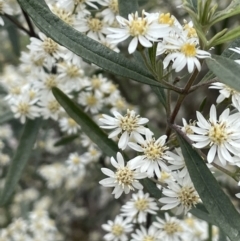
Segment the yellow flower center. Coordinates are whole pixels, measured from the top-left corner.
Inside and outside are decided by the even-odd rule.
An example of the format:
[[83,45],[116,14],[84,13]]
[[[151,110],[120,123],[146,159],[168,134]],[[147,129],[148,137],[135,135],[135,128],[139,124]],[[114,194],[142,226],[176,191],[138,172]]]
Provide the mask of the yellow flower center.
[[45,52],[49,54],[53,54],[57,52],[58,48],[58,44],[56,42],[49,38],[47,38],[43,41],[42,45],[43,43],[43,48]]
[[21,93],[21,89],[18,85],[17,87],[12,87],[10,90],[11,94],[15,95],[19,95]]
[[230,133],[227,132],[226,127],[226,123],[224,122],[220,123],[216,123],[212,124],[212,125],[209,131],[208,135],[210,139],[213,144],[221,145],[222,144],[228,140],[228,137]]
[[95,96],[91,95],[89,97],[88,95],[86,101],[88,106],[95,106],[97,103],[97,98]]
[[165,13],[167,14],[161,13],[163,14],[160,14],[158,21],[159,23],[164,24],[169,24],[171,26],[173,25],[175,20],[173,16],[172,17],[170,13]]
[[116,175],[116,179],[119,185],[120,185],[124,188],[125,185],[129,187],[131,189],[133,189],[132,185],[133,179],[133,171],[131,170],[127,167],[123,167],[123,168],[118,169],[115,175]]
[[190,218],[187,218],[183,221],[186,222],[188,226],[194,228],[195,224],[195,222],[193,218],[189,217]]
[[118,237],[122,235],[124,231],[122,226],[121,226],[117,224],[116,224],[112,226],[112,231],[111,231],[113,235],[117,236]]
[[67,66],[66,72],[69,77],[72,78],[81,77],[83,75],[83,71],[79,69],[80,68],[75,65],[70,65],[72,66]]
[[120,123],[120,128],[124,131],[126,131],[130,133],[131,132],[137,128],[138,126],[137,121],[138,123],[139,117],[140,116],[131,115],[131,112],[128,110],[127,109],[127,114],[123,117],[121,118]]
[[70,25],[71,27],[73,24],[73,15],[69,12],[68,12],[63,9],[61,9],[56,7],[53,9],[53,13],[56,15],[62,20],[66,23]]
[[118,5],[118,0],[111,0],[109,4],[108,5],[109,9],[111,9],[114,14],[118,14],[119,10]]
[[51,75],[50,76],[46,78],[45,83],[44,83],[47,88],[50,89],[51,89],[57,85],[56,79],[55,76]]
[[178,232],[182,232],[182,228],[178,223],[174,222],[166,222],[163,227],[163,230],[169,235],[173,235]]
[[140,211],[145,211],[148,207],[148,202],[149,204],[148,200],[144,199],[140,199],[136,201],[135,200],[134,206],[135,204],[136,209]]
[[185,24],[183,28],[185,30],[189,33],[188,34],[187,36],[190,38],[193,38],[196,37],[194,38],[198,37],[197,34],[196,29],[193,27],[189,26],[189,24]]
[[195,191],[194,187],[190,186],[191,187],[182,187],[182,188],[178,194],[178,198],[182,205],[186,207],[188,209],[189,209],[193,206],[194,206],[199,202],[199,198]]
[[99,89],[101,86],[101,82],[99,78],[95,76],[91,79],[92,87],[95,89]]
[[170,174],[164,171],[161,171],[161,176],[158,180],[161,182],[165,182],[165,180],[167,180],[170,176]]
[[94,31],[92,32],[97,32],[101,31],[101,30],[103,26],[103,24],[101,20],[96,18],[91,18],[89,19],[88,19],[87,23],[90,30]]
[[155,241],[155,238],[151,236],[145,236],[143,240],[144,241]]
[[142,18],[139,19],[137,18],[133,19],[129,24],[129,31],[130,35],[136,37],[134,36],[144,35],[147,31],[147,23],[146,19]]
[[68,118],[68,124],[70,127],[74,127],[78,125],[77,124],[72,118]]
[[75,155],[72,159],[72,163],[75,165],[78,165],[80,162],[80,158],[76,156]]
[[18,108],[18,110],[21,114],[26,115],[29,111],[29,105],[26,103],[19,103]]
[[28,92],[30,100],[33,100],[36,96],[36,91],[32,90],[28,90],[30,91]]
[[184,55],[185,53],[185,56],[189,57],[193,57],[196,56],[196,49],[195,44],[185,43],[187,44],[185,44],[181,47],[181,51]]
[[53,101],[49,101],[47,106],[49,110],[53,113],[57,112],[58,110],[59,112],[60,107],[59,103],[55,100],[51,100]]
[[153,139],[149,141],[144,145],[142,145],[143,151],[144,149],[144,154],[146,155],[147,159],[154,161],[156,161],[160,159],[162,159],[162,157],[164,153],[168,148],[169,147],[163,146],[159,143],[156,142],[154,138]]
[[35,60],[33,58],[32,61],[33,62],[35,66],[39,67],[43,66],[44,62],[44,58],[40,58]]

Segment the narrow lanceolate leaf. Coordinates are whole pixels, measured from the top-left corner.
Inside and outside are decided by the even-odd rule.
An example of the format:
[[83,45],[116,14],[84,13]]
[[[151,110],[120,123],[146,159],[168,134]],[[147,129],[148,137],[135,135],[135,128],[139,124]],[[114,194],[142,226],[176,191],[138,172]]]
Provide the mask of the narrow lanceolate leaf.
[[214,221],[207,211],[208,210],[204,210],[201,206],[203,205],[197,205],[197,206],[192,208],[189,212],[193,214],[194,216],[207,222],[208,223],[210,223],[217,226],[216,222],[214,222]]
[[129,13],[135,13],[138,9],[138,0],[130,0],[132,1],[126,0],[118,0],[118,2],[119,12],[122,17],[127,18]]
[[[236,38],[238,39],[235,39],[232,43],[228,45],[226,49],[222,52],[221,56],[234,60],[239,59],[240,57],[240,55],[237,53],[229,49],[231,48],[235,48],[240,46],[240,38]],[[201,81],[206,81],[214,78],[216,76],[211,72],[213,71],[209,71],[204,77]]]
[[22,135],[19,141],[19,145],[8,169],[7,175],[4,188],[1,194],[0,203],[1,205],[5,205],[8,201],[14,191],[15,187],[17,184],[20,178],[24,168],[26,165],[29,159],[32,149],[37,137],[38,131],[40,127],[41,121],[41,119],[37,119],[35,120],[27,120],[24,127]]
[[60,44],[64,46],[73,52],[80,56],[87,61],[95,64],[110,72],[145,84],[157,86],[163,86],[161,84],[154,80],[153,76],[145,69],[138,65],[137,61],[130,60],[122,55],[115,52],[101,44],[97,42],[82,34],[65,23],[51,12],[47,7],[35,0],[17,0],[21,6],[29,15],[33,20],[40,30]]
[[206,62],[208,66],[209,69],[218,77],[221,82],[236,90],[240,92],[240,81],[239,77],[240,69],[240,65],[238,64],[233,60],[226,58],[222,56],[218,56],[214,55],[212,59],[207,59]]
[[55,147],[68,144],[72,142],[77,138],[80,136],[77,134],[74,135],[71,135],[62,137],[62,138],[55,143],[54,146],[57,146]]
[[10,110],[9,112],[7,112],[0,116],[0,124],[2,124],[11,120],[14,118],[13,114]]
[[227,196],[223,191],[214,177],[202,159],[198,154],[192,147],[182,136],[178,134],[179,141],[182,151],[190,176],[197,191],[202,200],[205,207],[215,223],[217,224],[225,234],[225,235],[229,237],[231,241],[240,241],[240,215],[235,209],[233,205]]
[[142,180],[140,180],[140,181],[143,186],[144,186],[145,190],[145,191],[149,193],[151,197],[158,199],[160,199],[162,195],[162,191],[156,187],[156,183],[151,180],[152,179],[146,178]]
[[115,142],[108,138],[107,136],[91,118],[74,102],[68,97],[60,90],[57,88],[53,88],[52,91],[55,97],[60,104],[65,110],[71,118],[75,120],[81,127],[83,132],[96,144],[97,144],[100,149],[107,155],[111,157],[112,156],[116,156],[117,151],[118,153],[118,148]]
[[152,86],[152,90],[154,91],[162,105],[164,106],[165,109],[166,107],[166,96],[164,90],[164,89],[158,87]]

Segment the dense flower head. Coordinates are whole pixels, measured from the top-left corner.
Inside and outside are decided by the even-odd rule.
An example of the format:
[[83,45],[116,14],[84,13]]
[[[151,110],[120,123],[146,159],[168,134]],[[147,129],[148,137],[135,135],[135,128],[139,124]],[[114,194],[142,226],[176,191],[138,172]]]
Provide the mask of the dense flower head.
[[146,174],[138,172],[135,168],[131,168],[128,164],[126,166],[122,155],[119,151],[117,154],[117,162],[112,156],[111,160],[111,164],[116,168],[115,172],[107,168],[101,168],[102,172],[109,177],[104,179],[98,183],[106,187],[114,187],[112,194],[114,194],[115,198],[119,198],[122,194],[124,191],[126,195],[127,194],[132,190],[137,189],[142,189],[143,187],[137,179],[141,179],[146,177]]
[[133,138],[137,140],[141,137],[142,139],[141,134],[145,134],[145,133],[147,129],[143,125],[147,123],[148,119],[147,118],[143,118],[135,114],[137,113],[133,110],[127,110],[127,112],[124,116],[119,113],[120,112],[114,111],[113,112],[114,117],[108,116],[110,115],[103,114],[99,121],[105,124],[104,126],[100,126],[101,128],[110,129],[114,129],[109,135],[108,137],[111,138],[115,137],[121,134],[118,144],[119,148],[124,150],[126,148],[130,138]]
[[144,193],[141,189],[139,192],[135,194],[135,193],[132,194],[132,198],[126,204],[122,206],[121,211],[121,215],[129,218],[134,221],[132,222],[142,223],[146,222],[146,218],[148,213],[151,214],[156,214],[156,212],[158,209],[157,204],[154,200],[154,199],[150,197],[149,193]]
[[219,158],[220,162],[224,165],[228,162],[232,164],[239,162],[239,153],[238,149],[240,146],[239,142],[240,140],[239,121],[240,113],[230,114],[230,109],[225,109],[218,119],[215,105],[212,105],[210,111],[210,115],[207,121],[200,112],[197,112],[197,117],[198,121],[195,123],[199,126],[191,126],[191,129],[197,134],[188,135],[191,140],[195,142],[194,147],[199,148],[210,147],[210,149],[207,156],[207,160],[209,163],[213,162],[216,156]]

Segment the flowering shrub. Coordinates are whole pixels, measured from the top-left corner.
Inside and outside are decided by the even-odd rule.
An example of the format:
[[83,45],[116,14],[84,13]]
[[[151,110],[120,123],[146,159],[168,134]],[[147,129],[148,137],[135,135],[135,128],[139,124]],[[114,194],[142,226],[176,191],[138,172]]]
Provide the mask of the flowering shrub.
[[[240,63],[240,28],[236,25],[221,29],[240,14],[240,1],[234,0],[225,6],[220,6],[213,0],[200,0],[167,1],[172,7],[169,12],[165,7],[158,11],[156,1],[94,0],[17,0],[0,1],[0,23],[3,27],[2,35],[6,39],[6,30],[19,61],[14,65],[5,64],[0,79],[0,92],[2,99],[0,103],[0,157],[1,197],[0,240],[34,240],[59,241],[63,240],[152,241],[205,241],[240,240],[239,186],[240,160],[240,87],[239,83]],[[25,47],[20,54],[19,39],[24,39]],[[21,36],[17,36],[16,28],[21,29]],[[18,134],[22,125],[24,129]]]

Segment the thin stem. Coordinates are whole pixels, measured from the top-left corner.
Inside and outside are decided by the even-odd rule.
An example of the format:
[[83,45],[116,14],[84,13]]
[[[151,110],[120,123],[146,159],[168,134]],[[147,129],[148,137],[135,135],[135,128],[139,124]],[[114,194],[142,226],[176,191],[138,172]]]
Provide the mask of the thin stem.
[[31,36],[30,31],[24,27],[15,19],[11,16],[7,14],[5,14],[5,17],[9,19],[12,23],[14,23],[17,27],[28,35]]
[[[193,142],[180,128],[178,125],[169,123],[169,124],[171,127],[173,129],[183,138],[187,141],[187,143],[191,145],[192,147]],[[212,167],[213,166],[220,171],[224,173],[235,180],[237,182],[238,182],[238,178],[237,180],[235,173],[233,173],[219,165],[215,163],[211,163]],[[195,148],[194,150],[198,153],[200,157],[202,157],[204,162],[207,163],[207,158],[205,154],[200,150]]]
[[208,241],[212,241],[213,232],[212,228],[212,224],[208,223]]
[[38,39],[38,37],[35,32],[34,27],[31,20],[26,12],[22,9],[23,14],[28,25],[29,29],[29,36],[33,37],[37,37]]
[[[189,90],[193,84],[199,72],[197,68],[195,68],[194,72],[193,72],[184,88],[182,92],[179,96],[175,107],[170,117],[168,122],[171,124],[173,124],[178,113],[183,102],[185,98],[188,93]],[[168,127],[166,133],[167,136],[169,137],[171,133],[171,129],[172,128]]]
[[188,93],[192,93],[193,92],[199,88],[210,85],[211,84],[217,82],[217,77],[216,77],[211,80],[207,81],[207,82],[192,86],[188,92]]
[[178,93],[182,93],[183,91],[183,89],[170,84],[166,81],[162,79],[160,81],[159,78],[151,65],[149,64],[147,59],[144,53],[142,52],[144,51],[140,51],[141,55],[143,58],[145,64],[149,70],[150,70],[154,77],[156,79],[165,86],[166,89],[170,89]]

